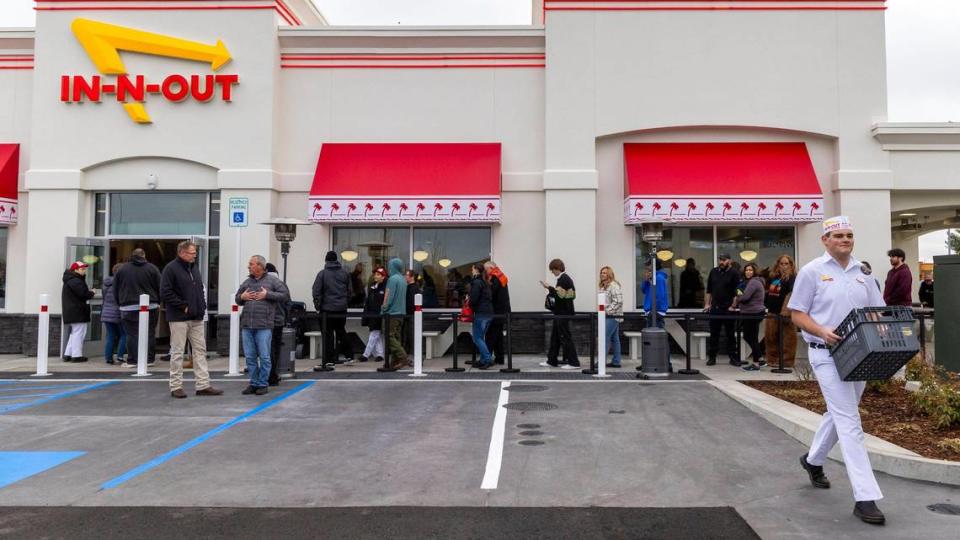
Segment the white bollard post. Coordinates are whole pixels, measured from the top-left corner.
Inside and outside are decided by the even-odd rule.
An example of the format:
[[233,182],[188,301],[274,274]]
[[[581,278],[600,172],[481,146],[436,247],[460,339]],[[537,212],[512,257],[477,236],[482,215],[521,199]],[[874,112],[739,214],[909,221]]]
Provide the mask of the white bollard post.
[[416,294],[414,304],[414,333],[413,337],[414,343],[414,372],[409,376],[414,377],[424,377],[422,362],[423,361],[422,348],[423,344],[422,339],[422,325],[423,321],[422,306],[422,294]]
[[234,377],[242,375],[239,371],[239,345],[240,327],[239,320],[240,314],[238,305],[234,303],[231,307],[229,337],[229,349],[228,372],[226,376]]
[[39,377],[43,377],[52,375],[48,371],[49,337],[49,323],[50,317],[48,309],[49,294],[40,294],[40,310],[38,316],[38,335],[37,358],[37,372],[31,376]]
[[598,363],[597,373],[594,377],[602,378],[609,377],[606,373],[606,353],[607,349],[605,325],[605,309],[606,293],[599,293],[597,301],[598,302],[597,315],[598,335],[597,337],[599,346],[597,351]]
[[139,298],[139,309],[137,355],[137,372],[132,376],[137,377],[142,377],[151,376],[147,369],[149,318],[149,296],[146,294],[141,294]]

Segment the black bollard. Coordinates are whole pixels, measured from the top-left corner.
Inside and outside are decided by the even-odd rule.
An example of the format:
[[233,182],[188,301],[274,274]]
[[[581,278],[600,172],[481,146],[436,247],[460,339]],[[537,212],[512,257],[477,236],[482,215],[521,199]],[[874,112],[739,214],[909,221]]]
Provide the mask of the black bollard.
[[464,372],[465,368],[458,367],[458,315],[454,313],[453,324],[453,331],[454,335],[453,344],[453,366],[449,368],[445,368],[445,372]]
[[597,367],[598,352],[599,348],[596,339],[598,330],[596,326],[597,322],[597,317],[590,317],[589,321],[590,331],[590,365],[589,369],[583,369],[581,370],[583,374],[592,375],[598,374]]
[[312,371],[319,372],[325,372],[336,371],[332,362],[328,364],[326,340],[328,339],[328,333],[327,312],[320,312],[321,324],[321,354],[320,358],[321,360],[320,365],[314,367]]
[[691,344],[692,322],[689,314],[684,314],[685,327],[686,333],[686,367],[677,371],[678,374],[687,375],[696,375],[700,373],[699,370],[691,368]]
[[520,372],[520,369],[514,368],[512,362],[512,317],[510,312],[505,314],[506,320],[506,344],[505,342],[507,361],[507,367],[500,369],[500,372],[505,373],[516,373]]

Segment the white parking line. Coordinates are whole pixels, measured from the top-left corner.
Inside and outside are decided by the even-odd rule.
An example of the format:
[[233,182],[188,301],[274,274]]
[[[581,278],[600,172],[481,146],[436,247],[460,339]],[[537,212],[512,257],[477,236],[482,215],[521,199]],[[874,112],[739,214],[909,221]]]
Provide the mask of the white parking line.
[[508,402],[509,393],[507,389],[510,384],[509,380],[502,382],[494,421],[492,431],[485,473],[480,489],[497,489],[498,485],[503,453],[505,425],[507,413],[507,409],[504,407]]

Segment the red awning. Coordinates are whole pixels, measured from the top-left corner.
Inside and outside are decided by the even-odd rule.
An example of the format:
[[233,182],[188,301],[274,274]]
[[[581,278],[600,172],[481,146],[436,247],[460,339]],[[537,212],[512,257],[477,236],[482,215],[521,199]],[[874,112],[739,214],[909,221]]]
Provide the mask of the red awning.
[[676,222],[807,222],[823,220],[823,195],[804,143],[735,142],[729,143],[624,143],[625,173],[626,177],[625,222],[629,224],[653,220]]
[[310,195],[308,215],[310,220],[317,222],[500,222],[501,145],[497,143],[326,143],[322,146]]
[[18,212],[18,186],[19,164],[19,144],[0,144],[0,224],[17,224]]

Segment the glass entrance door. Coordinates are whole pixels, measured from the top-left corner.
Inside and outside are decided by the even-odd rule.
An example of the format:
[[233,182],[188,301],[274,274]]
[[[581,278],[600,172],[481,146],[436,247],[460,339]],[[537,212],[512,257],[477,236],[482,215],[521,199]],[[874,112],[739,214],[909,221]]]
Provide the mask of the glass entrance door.
[[[88,325],[84,347],[84,356],[99,355],[103,349],[103,336],[101,320],[103,299],[102,294],[104,280],[109,270],[109,241],[101,238],[89,238],[67,237],[65,243],[65,255],[64,268],[68,268],[73,262],[81,261],[89,265],[85,279],[88,287],[96,292],[96,296],[88,302],[91,307],[91,321]],[[61,354],[65,346],[67,338],[69,333],[61,330]]]

